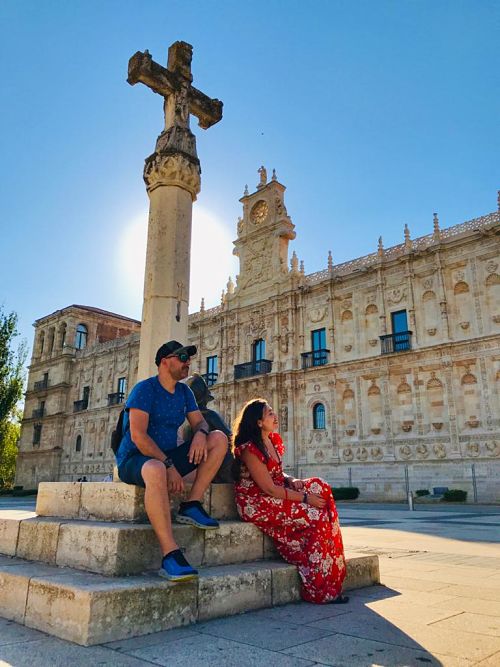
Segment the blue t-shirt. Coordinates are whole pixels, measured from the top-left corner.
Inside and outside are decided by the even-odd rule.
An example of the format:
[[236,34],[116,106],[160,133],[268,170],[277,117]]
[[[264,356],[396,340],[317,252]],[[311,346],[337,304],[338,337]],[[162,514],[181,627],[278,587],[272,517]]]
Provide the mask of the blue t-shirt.
[[199,409],[192,391],[188,386],[182,383],[176,383],[174,393],[167,392],[160,383],[157,375],[135,384],[126,402],[123,424],[123,430],[124,434],[116,456],[118,466],[131,455],[140,452],[132,441],[129,426],[129,409],[134,408],[141,410],[149,414],[147,433],[163,452],[167,452],[177,447],[177,431],[186,418],[187,413],[195,411]]

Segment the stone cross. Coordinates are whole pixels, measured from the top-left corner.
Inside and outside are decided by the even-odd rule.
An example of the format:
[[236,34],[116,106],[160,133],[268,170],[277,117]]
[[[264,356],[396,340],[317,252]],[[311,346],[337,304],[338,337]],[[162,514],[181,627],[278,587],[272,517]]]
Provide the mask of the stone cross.
[[168,63],[166,68],[155,62],[148,51],[135,53],[128,63],[128,84],[143,83],[164,98],[165,127],[157,139],[155,152],[145,160],[144,177],[150,202],[143,308],[139,354],[138,381],[157,373],[154,361],[156,351],[164,342],[174,339],[187,345],[192,206],[200,189],[200,165],[196,150],[196,140],[189,127],[190,115],[195,115],[204,130],[221,121],[223,104],[220,100],[210,98],[192,85],[193,78],[191,72],[192,46],[184,42],[176,42],[168,49]]
[[165,131],[174,126],[189,128],[189,114],[197,116],[200,128],[207,129],[221,120],[223,103],[217,99],[210,98],[192,85],[193,76],[191,72],[192,46],[184,42],[180,41],[171,45],[168,51],[167,69],[154,61],[147,50],[143,53],[138,51],[129,61],[128,76],[127,83],[134,85],[139,82],[143,83],[157,93],[164,97]]

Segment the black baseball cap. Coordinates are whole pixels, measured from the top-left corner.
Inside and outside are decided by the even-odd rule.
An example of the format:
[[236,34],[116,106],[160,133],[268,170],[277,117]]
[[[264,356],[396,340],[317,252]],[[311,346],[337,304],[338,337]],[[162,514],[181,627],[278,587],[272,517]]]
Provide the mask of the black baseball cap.
[[155,357],[155,362],[156,366],[159,366],[162,359],[168,356],[172,355],[176,355],[182,352],[186,352],[190,357],[197,353],[197,347],[193,345],[184,346],[177,341],[173,340],[163,344],[158,350]]

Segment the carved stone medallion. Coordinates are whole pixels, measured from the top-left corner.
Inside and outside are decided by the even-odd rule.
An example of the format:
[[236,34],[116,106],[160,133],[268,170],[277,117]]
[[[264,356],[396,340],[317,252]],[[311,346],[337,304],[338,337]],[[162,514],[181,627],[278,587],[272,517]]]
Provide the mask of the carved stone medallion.
[[269,209],[267,203],[263,200],[259,200],[253,207],[250,213],[250,217],[253,223],[257,225],[265,221],[268,215]]

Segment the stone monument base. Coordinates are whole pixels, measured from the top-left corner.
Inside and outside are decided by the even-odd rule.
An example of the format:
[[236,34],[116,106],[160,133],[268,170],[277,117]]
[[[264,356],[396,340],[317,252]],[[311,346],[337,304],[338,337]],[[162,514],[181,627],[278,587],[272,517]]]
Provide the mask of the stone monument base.
[[[92,645],[150,633],[255,609],[284,604],[300,599],[299,580],[296,568],[279,560],[271,541],[252,525],[242,522],[237,518],[232,485],[212,485],[205,497],[205,508],[222,523],[218,530],[204,532],[190,526],[174,524],[174,532],[189,561],[200,570],[199,580],[182,583],[171,583],[158,577],[155,572],[161,561],[161,554],[152,529],[145,519],[142,490],[128,485],[108,483],[42,483],[40,487],[35,513],[12,510],[0,512],[0,599],[0,615],[4,617],[81,645]],[[346,590],[379,583],[378,556],[347,557]]]

